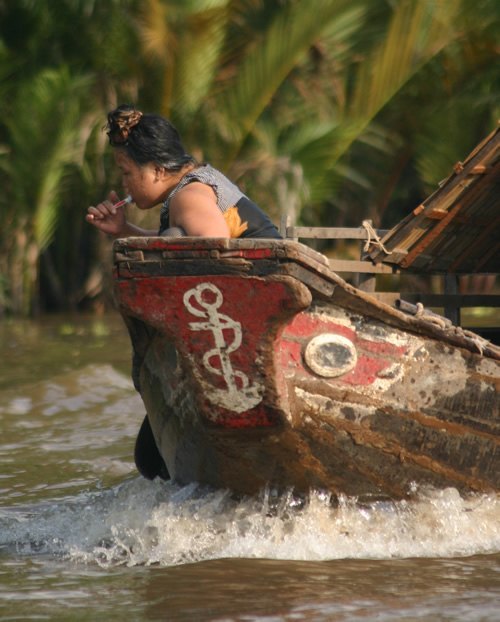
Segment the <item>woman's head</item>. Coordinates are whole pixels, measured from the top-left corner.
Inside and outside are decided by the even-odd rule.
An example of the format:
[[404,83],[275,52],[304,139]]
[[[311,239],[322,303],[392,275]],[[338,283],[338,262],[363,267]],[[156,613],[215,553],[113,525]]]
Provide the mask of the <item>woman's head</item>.
[[141,166],[151,163],[172,171],[181,170],[186,164],[194,162],[194,158],[185,151],[176,128],[165,118],[159,115],[151,114],[144,114],[130,105],[122,105],[108,114],[107,132],[111,146],[124,150],[128,157]]

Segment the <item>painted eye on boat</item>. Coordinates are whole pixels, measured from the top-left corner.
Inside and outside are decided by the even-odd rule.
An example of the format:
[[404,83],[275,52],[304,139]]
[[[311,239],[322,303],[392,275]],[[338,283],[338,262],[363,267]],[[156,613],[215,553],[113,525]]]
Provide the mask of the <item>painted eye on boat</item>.
[[317,336],[310,340],[305,348],[304,355],[305,362],[312,371],[321,376],[326,377],[334,377],[342,375],[348,372],[354,368],[357,362],[357,354],[353,343],[345,337],[337,334],[330,333],[326,333]]

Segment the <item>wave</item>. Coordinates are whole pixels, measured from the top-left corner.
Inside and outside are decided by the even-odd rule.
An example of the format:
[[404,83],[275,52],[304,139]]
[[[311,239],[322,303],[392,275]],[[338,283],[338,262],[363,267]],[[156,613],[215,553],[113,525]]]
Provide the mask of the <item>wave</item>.
[[8,508],[0,512],[0,547],[5,551],[19,555],[48,555],[103,567],[149,565],[170,566],[223,558],[255,558],[318,561],[349,558],[384,559],[419,557],[457,557],[500,552],[500,494],[463,496],[454,489],[419,491],[410,501],[361,503],[357,499],[341,498],[334,501],[327,495],[314,491],[306,498],[297,499],[292,494],[276,497],[268,490],[253,498],[236,498],[228,491],[214,491],[195,484],[182,487],[169,483],[134,478],[110,489],[81,494],[72,499],[23,507]]

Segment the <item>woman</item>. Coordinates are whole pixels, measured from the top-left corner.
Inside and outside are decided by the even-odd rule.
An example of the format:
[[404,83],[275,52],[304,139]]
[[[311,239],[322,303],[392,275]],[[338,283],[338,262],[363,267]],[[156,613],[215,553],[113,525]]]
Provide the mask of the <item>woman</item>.
[[[123,209],[117,206],[120,197],[113,191],[107,200],[88,208],[86,220],[100,230],[115,237],[164,235],[169,236],[240,237],[280,238],[278,231],[267,216],[219,171],[206,164],[200,165],[184,149],[177,131],[168,120],[158,115],[145,114],[128,105],[123,105],[108,114],[107,132],[110,143],[115,149],[115,160],[122,174],[124,191],[139,209],[147,210],[163,202],[159,230],[145,230],[127,221]],[[135,446],[135,462],[140,474],[152,480],[157,476],[168,480],[168,472],[156,444],[147,415],[140,429]],[[133,376],[137,389],[140,364],[139,358],[134,352]]]
[[102,231],[115,237],[164,235],[169,236],[180,236],[274,238],[281,237],[270,219],[228,179],[219,171],[207,164],[198,164],[192,156],[186,153],[177,131],[167,119],[158,115],[144,114],[129,105],[122,105],[109,114],[106,128],[110,143],[115,149],[115,160],[122,173],[124,190],[139,209],[146,210],[163,203],[159,230],[145,230],[128,222],[122,209],[116,206],[118,195],[113,191],[105,202],[88,208],[87,221]]

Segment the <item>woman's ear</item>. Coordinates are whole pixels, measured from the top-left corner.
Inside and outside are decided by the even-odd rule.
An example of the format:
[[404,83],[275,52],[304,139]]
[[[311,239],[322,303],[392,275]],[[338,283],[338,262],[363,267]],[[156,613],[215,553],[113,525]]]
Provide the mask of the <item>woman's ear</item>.
[[155,165],[154,169],[155,177],[155,181],[159,181],[163,179],[164,178],[166,173],[166,169],[165,168],[161,166]]

